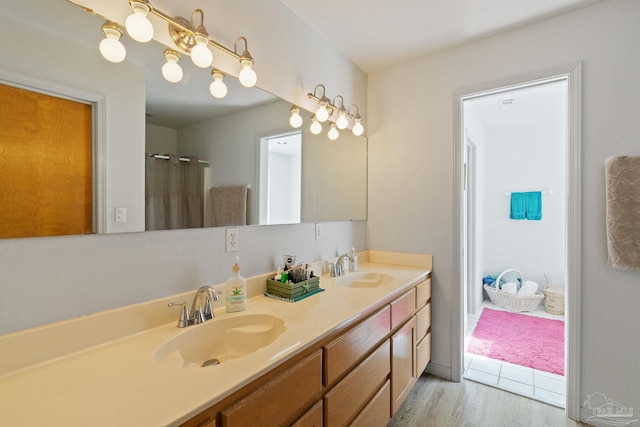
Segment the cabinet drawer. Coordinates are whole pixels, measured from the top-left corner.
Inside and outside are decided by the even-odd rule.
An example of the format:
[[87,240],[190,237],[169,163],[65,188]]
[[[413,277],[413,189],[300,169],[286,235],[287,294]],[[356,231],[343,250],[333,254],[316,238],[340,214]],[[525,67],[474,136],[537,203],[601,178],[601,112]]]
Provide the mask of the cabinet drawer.
[[385,307],[358,325],[324,347],[325,375],[325,385],[329,386],[342,376],[380,342],[383,340],[390,330],[390,309],[389,305],[385,305]]
[[329,426],[341,426],[349,424],[369,402],[381,385],[387,380],[390,370],[390,341],[387,340],[367,358],[326,394],[324,399],[325,413],[325,423]]
[[416,307],[419,308],[425,305],[431,297],[431,276],[424,281],[417,285],[416,289],[417,291],[417,303]]
[[416,315],[416,337],[418,342],[427,334],[428,330],[431,325],[431,302],[418,311]]
[[[273,378],[231,406],[221,411],[222,427],[244,427],[248,426],[257,427],[261,426],[270,427],[276,425],[289,425],[302,415],[301,408],[308,408],[315,402],[320,401],[322,394],[322,353],[320,349]],[[295,405],[290,401],[295,398]]]
[[390,392],[391,394],[390,379],[383,386],[376,395],[358,416],[350,426],[351,427],[385,427],[390,420]]
[[290,427],[323,427],[323,402],[319,401]]
[[396,299],[391,304],[391,329],[393,329],[405,322],[410,317],[411,317],[415,309],[416,297],[415,288],[412,289]]
[[428,333],[418,344],[416,348],[417,378],[423,373],[427,366],[431,358],[431,333]]

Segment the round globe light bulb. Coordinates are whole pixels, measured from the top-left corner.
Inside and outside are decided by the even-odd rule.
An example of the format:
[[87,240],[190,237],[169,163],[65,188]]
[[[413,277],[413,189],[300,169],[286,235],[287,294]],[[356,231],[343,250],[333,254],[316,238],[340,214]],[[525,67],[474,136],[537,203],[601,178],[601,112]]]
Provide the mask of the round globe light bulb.
[[126,56],[126,50],[123,44],[119,40],[119,36],[116,37],[108,34],[106,38],[101,41],[99,45],[99,49],[102,56],[107,60],[114,63],[118,63],[124,60]]
[[210,49],[207,47],[208,41],[207,37],[200,36],[196,36],[196,40],[197,44],[192,48],[191,52],[191,56],[193,63],[197,66],[201,68],[206,68],[210,66],[213,60],[213,56]]
[[128,33],[134,40],[144,43],[149,41],[153,38],[154,32],[153,26],[147,17],[148,10],[142,7],[134,7],[134,12],[127,17],[125,22],[125,26]]
[[352,132],[355,136],[359,136],[363,134],[364,130],[364,129],[360,121],[356,121],[353,127]]
[[298,108],[294,110],[292,110],[292,114],[289,121],[291,127],[295,128],[299,128],[302,125],[303,121],[302,117],[300,116]]
[[223,75],[218,73],[214,73],[213,76],[214,80],[209,87],[211,95],[219,99],[225,97],[227,93],[227,87],[223,80]]
[[340,112],[339,115],[338,119],[336,121],[336,125],[338,129],[345,129],[348,125],[348,119],[345,112]]
[[319,122],[324,122],[329,118],[329,114],[328,110],[325,105],[321,105],[317,110],[315,114],[316,118]]
[[311,133],[316,135],[321,133],[322,129],[322,125],[314,118],[313,118],[311,123],[310,128]]
[[257,76],[255,72],[252,68],[253,63],[248,60],[242,60],[241,63],[243,68],[239,73],[238,77],[241,84],[246,87],[253,87],[257,82]]
[[176,83],[180,81],[183,76],[183,71],[181,67],[177,63],[177,61],[172,61],[168,60],[168,62],[163,65],[162,70],[162,74],[164,78],[168,81],[172,83]]
[[339,133],[335,125],[335,124],[332,123],[329,131],[328,134],[327,134],[330,140],[337,140],[339,136]]

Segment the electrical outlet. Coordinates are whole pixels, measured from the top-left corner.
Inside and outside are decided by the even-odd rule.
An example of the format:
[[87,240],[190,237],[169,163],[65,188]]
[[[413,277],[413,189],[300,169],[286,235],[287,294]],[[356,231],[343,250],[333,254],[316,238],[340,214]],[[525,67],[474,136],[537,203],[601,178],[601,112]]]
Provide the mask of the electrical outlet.
[[227,252],[235,252],[239,251],[239,228],[226,228],[225,251]]
[[322,228],[321,223],[315,223],[315,240],[320,240],[322,237]]
[[122,207],[116,207],[115,210],[115,222],[120,223],[125,223],[127,219],[126,218],[126,208]]

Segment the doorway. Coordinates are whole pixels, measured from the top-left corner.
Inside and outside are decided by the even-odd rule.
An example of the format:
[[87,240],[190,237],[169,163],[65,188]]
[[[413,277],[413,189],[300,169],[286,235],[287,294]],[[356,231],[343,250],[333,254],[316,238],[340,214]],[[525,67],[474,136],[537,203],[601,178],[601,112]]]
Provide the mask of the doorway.
[[265,136],[260,139],[259,196],[259,221],[260,225],[300,223],[301,217],[302,164],[302,131],[290,132]]
[[[501,271],[491,271],[514,268],[513,264],[526,265],[526,272],[536,277],[529,278],[540,284],[540,292],[546,285],[545,270],[554,270],[552,281],[564,285],[566,308],[564,328],[564,378],[564,402],[551,402],[559,406],[564,406],[569,417],[578,419],[580,404],[578,391],[579,377],[579,303],[578,292],[580,255],[579,174],[580,64],[549,71],[461,90],[456,93],[456,140],[455,149],[456,169],[455,186],[456,202],[455,211],[456,233],[456,281],[459,285],[454,296],[454,340],[452,379],[461,381],[468,365],[464,358],[465,332],[469,319],[467,312],[474,314],[485,307],[482,283],[483,276]],[[493,103],[494,113],[511,114],[509,108],[517,105],[519,97],[556,86],[563,94],[564,104],[558,105],[564,113],[563,141],[560,155],[561,171],[553,186],[540,180],[534,184],[518,181],[518,163],[525,160],[496,156],[496,151],[486,150],[483,134],[474,129],[473,114],[468,107],[473,102]],[[495,264],[494,249],[509,238],[513,231],[505,228],[509,221],[509,197],[512,192],[537,191],[543,194],[543,209],[560,204],[560,210],[550,211],[546,226],[553,220],[561,225],[554,232],[561,239],[550,244],[561,251],[554,256],[555,267],[541,262],[541,256],[526,252],[509,251],[500,264]],[[533,246],[528,243],[540,233],[532,223],[543,224],[544,220],[524,224],[517,220],[520,233],[526,228],[525,237],[520,237],[522,246]],[[531,130],[517,138],[505,131],[501,144],[516,144],[531,137]],[[533,152],[522,152],[525,158],[533,158],[540,147],[534,147]],[[493,221],[496,212],[503,217],[498,221]],[[531,125],[530,129],[540,129],[540,125]],[[539,177],[546,176],[546,171],[540,171]],[[494,224],[485,228],[487,222]],[[493,174],[486,174],[488,168]]]
[[[567,127],[567,80],[560,78],[495,94],[490,93],[463,100],[467,174],[466,205],[467,266],[465,291],[467,304],[464,363],[466,379],[471,379],[561,407],[565,407],[564,346],[564,314],[547,313],[542,299],[544,287],[551,285],[563,289],[566,275],[566,211],[565,206]],[[527,191],[539,196],[541,218],[535,214],[521,221],[513,210],[513,205]],[[483,285],[499,278],[499,282],[510,283],[514,291],[523,285],[536,288],[533,297],[514,295],[509,298],[492,290],[486,291]],[[504,328],[496,324],[498,320],[511,325]],[[518,313],[499,313],[502,309]]]

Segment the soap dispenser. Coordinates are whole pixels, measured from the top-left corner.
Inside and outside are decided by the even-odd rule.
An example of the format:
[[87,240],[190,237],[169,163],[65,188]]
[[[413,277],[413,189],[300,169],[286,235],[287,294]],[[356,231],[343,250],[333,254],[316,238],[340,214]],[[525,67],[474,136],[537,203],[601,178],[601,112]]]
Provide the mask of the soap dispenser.
[[352,272],[356,272],[358,269],[358,256],[357,256],[355,247],[352,247],[349,262],[349,271]]
[[232,271],[236,274],[227,280],[226,287],[227,291],[226,302],[226,311],[231,313],[246,310],[246,281],[239,273],[240,268],[239,263],[239,257],[235,256],[235,263],[232,268]]

